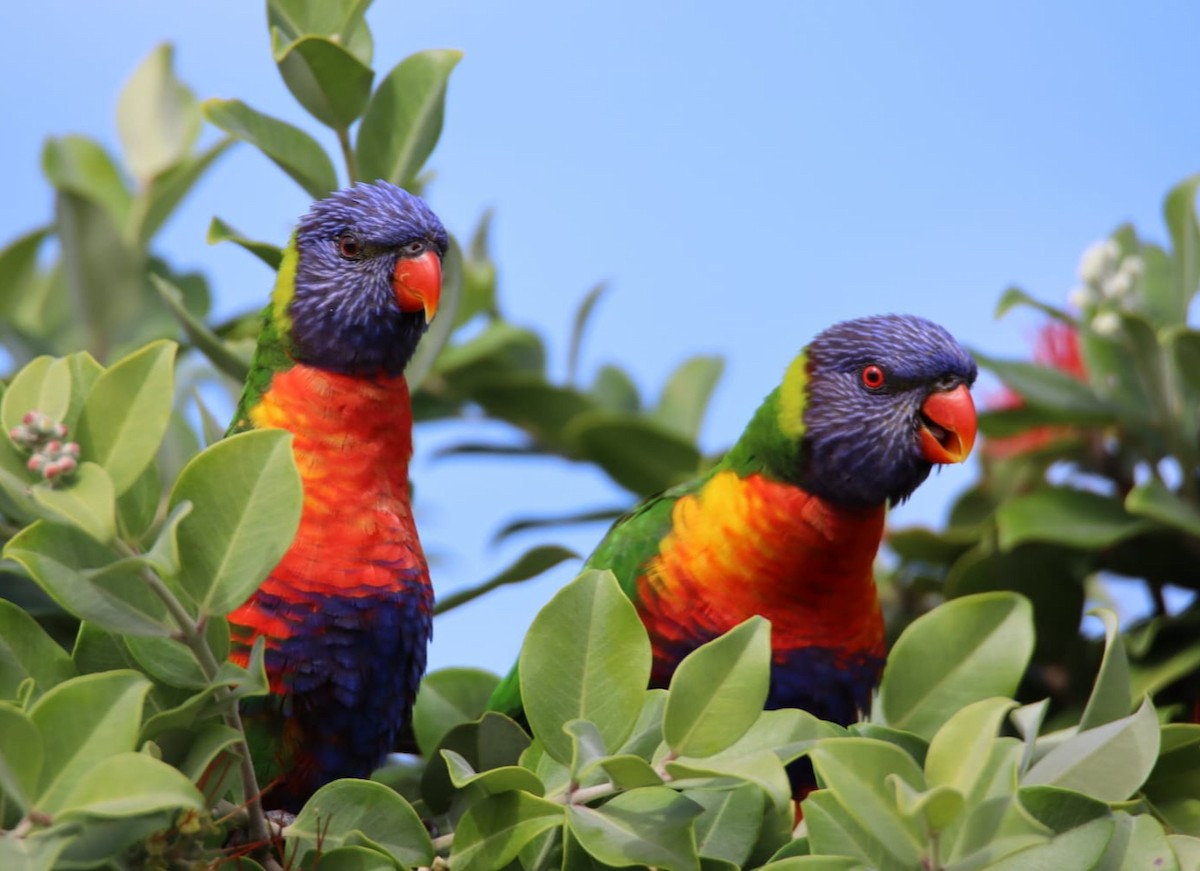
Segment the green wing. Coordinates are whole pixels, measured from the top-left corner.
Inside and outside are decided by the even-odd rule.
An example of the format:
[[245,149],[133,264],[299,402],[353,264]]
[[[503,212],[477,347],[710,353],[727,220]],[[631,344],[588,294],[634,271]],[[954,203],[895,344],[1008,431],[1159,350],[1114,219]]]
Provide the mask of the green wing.
[[[607,569],[613,572],[626,595],[636,603],[636,582],[642,568],[658,551],[661,540],[671,529],[673,507],[681,497],[700,489],[708,475],[647,498],[631,511],[617,519],[584,565],[584,569]],[[489,709],[504,713],[515,718],[522,718],[523,712],[519,682],[518,668],[515,663],[493,693],[489,702]]]

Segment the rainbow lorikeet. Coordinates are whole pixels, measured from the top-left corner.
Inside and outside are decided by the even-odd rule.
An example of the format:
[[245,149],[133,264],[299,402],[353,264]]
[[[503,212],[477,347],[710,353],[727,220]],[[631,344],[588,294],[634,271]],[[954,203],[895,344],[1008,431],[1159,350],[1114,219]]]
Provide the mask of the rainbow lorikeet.
[[412,419],[409,394],[403,372],[439,303],[442,263],[449,239],[440,221],[421,199],[383,181],[346,188],[314,204],[301,220],[284,254],[251,368],[230,432],[274,426],[294,433],[293,451],[303,484],[304,502],[299,527],[290,549],[250,599],[229,615],[235,661],[244,664],[253,641],[263,636],[271,696],[245,703],[247,730],[267,806],[295,812],[318,786],[338,777],[366,777],[382,760],[407,722],[425,663],[431,631],[432,588],[411,510],[408,467],[412,451]]
[[[926,479],[933,465],[962,462],[973,447],[977,421],[969,389],[978,373],[975,362],[944,328],[920,317],[887,315],[842,322],[819,334],[789,366],[780,385],[765,399],[732,449],[707,474],[650,498],[616,522],[589,558],[586,568],[611,569],[637,609],[653,643],[652,685],[666,687],[677,665],[689,652],[756,614],[771,620],[773,664],[767,707],[799,707],[827,720],[848,725],[867,709],[885,659],[884,627],[872,569],[883,531],[886,507],[903,501]],[[491,696],[493,709],[520,713],[519,684],[515,668]]]

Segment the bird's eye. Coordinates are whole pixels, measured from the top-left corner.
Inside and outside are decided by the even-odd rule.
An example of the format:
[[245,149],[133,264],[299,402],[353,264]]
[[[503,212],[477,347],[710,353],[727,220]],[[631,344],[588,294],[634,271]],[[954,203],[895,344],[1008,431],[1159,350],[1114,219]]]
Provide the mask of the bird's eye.
[[873,364],[867,366],[862,370],[861,377],[862,384],[869,390],[879,390],[885,385],[885,374],[880,366]]
[[426,246],[423,241],[414,241],[404,245],[401,252],[408,256],[415,256],[420,254],[425,250]]
[[345,259],[358,259],[362,254],[362,246],[360,241],[356,237],[351,234],[344,234],[337,239],[339,254]]

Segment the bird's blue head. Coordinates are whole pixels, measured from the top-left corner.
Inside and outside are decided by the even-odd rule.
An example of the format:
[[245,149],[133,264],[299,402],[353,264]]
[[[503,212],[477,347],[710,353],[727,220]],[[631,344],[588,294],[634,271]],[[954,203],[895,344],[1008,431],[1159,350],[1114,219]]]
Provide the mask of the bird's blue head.
[[[401,374],[438,307],[441,285],[441,265],[449,240],[441,221],[420,198],[382,180],[372,184],[359,183],[339,191],[314,204],[300,222],[294,238],[294,279],[281,316],[293,358],[302,363],[345,374],[368,376]],[[290,266],[286,257],[280,274]]]
[[882,315],[841,322],[818,335],[805,350],[804,362],[800,483],[809,491],[837,504],[866,506],[902,502],[925,480],[934,464],[963,462],[972,448],[976,432],[976,415],[969,390],[978,373],[974,360],[944,328],[923,318],[906,315]]

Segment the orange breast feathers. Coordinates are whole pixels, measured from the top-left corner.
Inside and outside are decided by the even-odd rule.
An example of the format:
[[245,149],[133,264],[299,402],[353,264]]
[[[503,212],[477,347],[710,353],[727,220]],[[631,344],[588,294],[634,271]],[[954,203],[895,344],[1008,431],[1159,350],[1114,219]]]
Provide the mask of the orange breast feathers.
[[651,636],[660,638],[667,646],[685,639],[721,633],[756,614],[772,621],[772,646],[777,652],[809,646],[884,654],[883,624],[872,569],[883,531],[885,508],[837,508],[798,488],[755,475],[742,479],[731,470],[715,474],[698,493],[681,498],[673,508],[673,527],[638,584],[640,605]]
[[229,616],[232,622],[274,639],[290,637],[294,625],[285,609],[256,608],[256,599],[266,596],[293,602],[296,593],[350,597],[413,582],[414,577],[428,588],[428,572],[411,512],[408,476],[412,447],[410,398],[404,376],[367,381],[300,365],[275,375],[272,383],[250,415],[253,426],[283,428],[294,434],[293,451],[303,484],[304,500],[300,526],[291,548],[251,600]]

